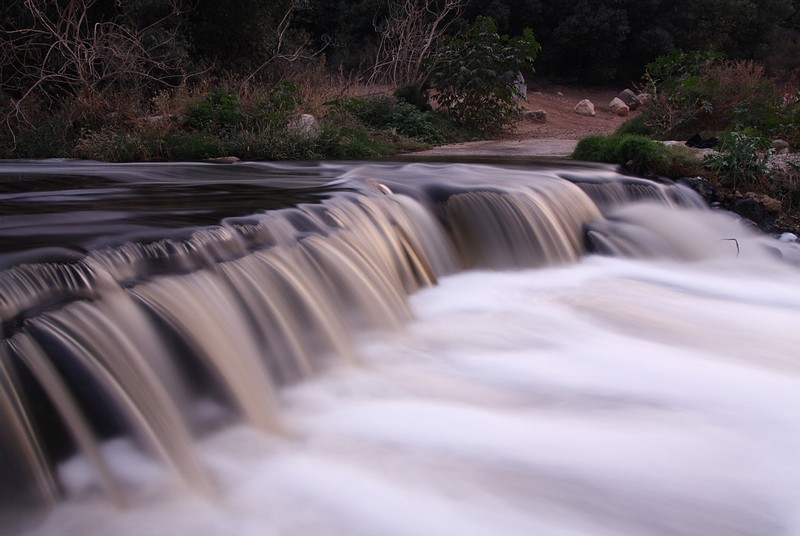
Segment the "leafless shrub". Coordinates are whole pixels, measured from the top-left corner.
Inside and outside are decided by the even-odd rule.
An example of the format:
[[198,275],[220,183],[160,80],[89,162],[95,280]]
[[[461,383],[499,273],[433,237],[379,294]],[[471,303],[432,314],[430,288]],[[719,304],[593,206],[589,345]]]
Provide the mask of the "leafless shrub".
[[467,0],[389,0],[388,14],[384,20],[375,22],[375,27],[381,38],[376,61],[369,80],[370,83],[390,83],[396,85],[409,84],[420,80],[424,61],[433,50],[437,42],[461,13],[467,4]]
[[[3,72],[0,89],[13,97],[5,118],[9,128],[13,122],[27,121],[26,110],[32,101],[51,110],[68,99],[73,103],[77,114],[111,111],[117,94],[126,90],[136,90],[147,86],[173,83],[183,75],[179,58],[168,54],[168,47],[176,37],[178,30],[167,31],[157,43],[148,44],[144,37],[150,29],[181,12],[176,0],[169,0],[167,14],[146,28],[135,28],[120,19],[92,21],[91,13],[96,0],[69,0],[57,2],[45,0],[22,0],[25,24],[16,26],[8,19],[0,29],[0,68]],[[124,7],[125,1],[119,0],[118,6]]]

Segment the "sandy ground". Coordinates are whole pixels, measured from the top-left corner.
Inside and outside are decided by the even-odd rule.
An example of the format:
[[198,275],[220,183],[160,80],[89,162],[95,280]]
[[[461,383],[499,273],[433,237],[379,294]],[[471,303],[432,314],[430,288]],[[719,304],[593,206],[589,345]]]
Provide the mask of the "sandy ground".
[[[578,88],[563,86],[539,86],[530,83],[526,103],[522,103],[525,110],[544,110],[547,114],[547,121],[543,123],[535,123],[529,120],[522,121],[516,131],[497,140],[482,141],[445,145],[414,154],[425,156],[502,156],[559,158],[571,154],[578,140],[587,135],[612,133],[626,120],[633,116],[634,111],[627,117],[621,117],[609,111],[608,104],[623,88]],[[596,113],[594,117],[577,114],[573,109],[580,100],[588,98],[594,104]]]

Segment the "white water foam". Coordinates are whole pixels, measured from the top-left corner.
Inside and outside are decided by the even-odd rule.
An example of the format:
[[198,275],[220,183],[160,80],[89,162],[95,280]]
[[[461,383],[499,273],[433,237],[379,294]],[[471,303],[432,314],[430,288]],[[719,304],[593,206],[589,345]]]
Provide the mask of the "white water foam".
[[472,272],[449,277],[410,298],[416,320],[401,333],[365,339],[360,348],[363,366],[338,368],[281,393],[289,437],[278,437],[245,427],[232,427],[198,441],[197,448],[219,491],[211,500],[189,492],[126,441],[114,440],[104,447],[131,503],[121,510],[106,501],[81,459],[70,460],[60,471],[70,498],[27,531],[28,535],[346,535],[351,536],[464,535],[730,535],[800,535],[800,275],[775,265],[723,264],[669,264],[594,257],[569,267],[515,272]]

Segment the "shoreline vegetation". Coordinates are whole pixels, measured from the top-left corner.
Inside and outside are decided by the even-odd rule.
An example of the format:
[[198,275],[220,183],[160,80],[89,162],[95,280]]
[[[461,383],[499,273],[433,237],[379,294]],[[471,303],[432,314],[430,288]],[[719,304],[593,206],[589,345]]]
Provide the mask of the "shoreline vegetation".
[[[396,155],[447,143],[503,137],[519,124],[526,90],[523,79],[548,79],[577,86],[594,83],[629,85],[648,97],[640,112],[611,135],[583,137],[572,158],[618,164],[638,175],[685,179],[710,202],[741,213],[754,210],[768,213],[763,231],[800,230],[800,161],[776,153],[800,147],[800,1],[750,2],[734,16],[719,18],[709,6],[680,23],[674,11],[653,2],[647,15],[635,3],[599,2],[592,14],[556,1],[543,1],[535,14],[512,4],[459,0],[394,0],[366,3],[357,8],[336,0],[326,7],[298,2],[241,0],[222,6],[211,0],[181,1],[15,0],[0,9],[0,158],[74,158],[108,161],[204,160],[225,157],[253,160],[364,159]],[[706,154],[661,142],[694,137],[717,142]],[[687,3],[683,10],[702,9]],[[650,47],[632,49],[645,41]]]

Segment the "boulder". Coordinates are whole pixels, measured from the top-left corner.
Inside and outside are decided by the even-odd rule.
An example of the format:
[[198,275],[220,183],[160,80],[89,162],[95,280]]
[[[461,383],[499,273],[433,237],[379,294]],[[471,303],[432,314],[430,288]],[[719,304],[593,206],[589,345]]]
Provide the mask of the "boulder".
[[291,132],[309,137],[317,135],[321,129],[318,121],[312,114],[302,114],[301,115],[293,119],[288,123],[287,128]]
[[634,111],[640,107],[642,103],[639,97],[630,89],[626,89],[618,94],[616,98],[620,100],[627,106],[628,106],[629,110]]
[[596,116],[594,105],[591,101],[587,99],[583,99],[575,106],[574,111],[579,114],[589,116]]
[[523,115],[524,119],[528,120],[535,123],[547,123],[547,113],[543,110],[539,110],[529,110],[524,112]]
[[627,116],[630,110],[630,109],[620,98],[616,97],[609,103],[609,110],[619,116]]

